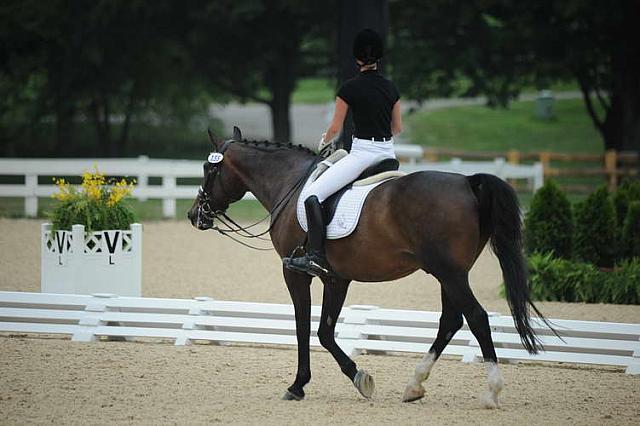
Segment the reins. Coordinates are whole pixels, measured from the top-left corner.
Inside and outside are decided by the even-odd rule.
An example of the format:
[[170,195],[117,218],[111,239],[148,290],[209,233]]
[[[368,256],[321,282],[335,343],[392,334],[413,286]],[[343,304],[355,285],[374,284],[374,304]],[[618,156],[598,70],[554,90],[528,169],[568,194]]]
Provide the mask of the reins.
[[[214,223],[210,229],[215,231],[246,247],[256,250],[263,251],[269,251],[275,248],[267,248],[257,247],[242,241],[231,234],[235,234],[238,238],[257,239],[264,241],[270,241],[270,239],[262,237],[271,231],[279,218],[283,210],[297,191],[305,182],[319,162],[314,160],[311,164],[299,179],[275,205],[264,218],[248,226],[243,226],[239,224],[226,214],[226,210],[217,212],[212,211],[210,205],[211,198],[201,186],[198,196],[202,201],[200,211],[204,205],[208,207],[208,211],[203,211],[207,218],[213,221],[216,219],[227,228],[222,228]],[[265,231],[255,234],[248,230],[262,223],[270,217],[272,219],[268,228]],[[320,158],[323,158],[327,151],[332,148],[331,143],[322,149],[319,154]],[[226,194],[221,180],[219,187]],[[223,147],[221,151],[226,150],[229,140]],[[211,175],[207,175],[207,180]]]

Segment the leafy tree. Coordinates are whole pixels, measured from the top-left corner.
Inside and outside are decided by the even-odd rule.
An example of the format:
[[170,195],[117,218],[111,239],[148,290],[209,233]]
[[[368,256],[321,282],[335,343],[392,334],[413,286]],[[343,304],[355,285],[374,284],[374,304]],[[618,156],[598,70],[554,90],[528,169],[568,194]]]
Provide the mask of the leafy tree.
[[72,155],[74,129],[78,121],[90,120],[94,126],[100,154],[107,156],[119,156],[125,153],[134,116],[158,102],[175,104],[175,96],[194,98],[194,86],[189,78],[180,81],[180,91],[171,82],[180,77],[188,62],[174,41],[184,30],[183,5],[169,0],[150,2],[142,0],[98,0],[90,3],[71,0],[54,0],[44,3],[33,0],[5,1],[0,7],[0,20],[7,25],[1,26],[0,63],[0,117],[4,125],[0,137],[8,141],[8,155],[16,152],[15,143],[24,130],[32,130],[31,138],[40,143],[43,137],[34,130],[39,122],[52,116],[56,125],[55,145],[42,151],[52,151],[59,155]]
[[605,147],[621,150],[640,150],[640,98],[638,94],[640,79],[640,27],[636,22],[640,12],[640,3],[635,0],[613,0],[609,2],[575,0],[522,2],[502,0],[488,0],[480,2],[459,2],[452,0],[434,0],[426,3],[418,0],[390,2],[394,75],[403,92],[418,99],[434,96],[469,95],[486,94],[490,105],[506,106],[524,86],[532,84],[542,88],[553,81],[574,79],[580,86],[588,113],[603,138]]
[[542,253],[553,252],[555,256],[563,258],[570,259],[572,254],[573,217],[570,203],[565,195],[553,181],[549,180],[535,194],[532,200],[530,208],[525,217],[525,243],[527,252],[531,254],[535,252]]
[[330,39],[332,18],[331,11],[334,2],[297,2],[289,0],[222,0],[213,2],[202,0],[198,6],[192,1],[189,13],[190,29],[185,39],[195,69],[199,77],[212,86],[244,101],[248,100],[265,104],[270,108],[274,139],[283,142],[289,142],[291,137],[289,112],[292,94],[298,78],[315,67],[325,67],[329,57],[326,39]]

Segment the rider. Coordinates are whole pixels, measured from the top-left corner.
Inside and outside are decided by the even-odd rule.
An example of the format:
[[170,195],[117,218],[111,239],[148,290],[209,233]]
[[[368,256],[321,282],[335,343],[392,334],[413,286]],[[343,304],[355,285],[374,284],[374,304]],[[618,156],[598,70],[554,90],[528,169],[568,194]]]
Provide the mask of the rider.
[[355,130],[350,153],[326,171],[303,192],[308,228],[308,242],[305,256],[283,259],[288,268],[315,276],[326,274],[330,269],[325,256],[324,244],[326,231],[322,212],[321,203],[333,194],[354,180],[367,168],[387,158],[395,158],[392,136],[401,132],[402,128],[399,94],[393,83],[378,73],[378,61],[383,57],[383,43],[381,37],[372,29],[366,29],[357,34],[353,47],[353,53],[360,71],[356,77],[345,82],[338,90],[332,122],[320,140],[319,149],[323,148],[341,131],[347,111],[351,107]]

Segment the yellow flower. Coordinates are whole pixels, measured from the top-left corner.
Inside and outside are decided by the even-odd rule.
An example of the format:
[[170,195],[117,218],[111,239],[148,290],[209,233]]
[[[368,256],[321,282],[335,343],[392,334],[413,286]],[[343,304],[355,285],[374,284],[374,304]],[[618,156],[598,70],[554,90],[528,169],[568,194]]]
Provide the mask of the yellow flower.
[[65,201],[73,198],[74,194],[73,189],[68,182],[66,182],[64,178],[56,179],[54,177],[54,182],[58,187],[59,192],[52,194],[52,197],[60,201]]
[[107,202],[107,206],[111,207],[115,205],[132,192],[135,183],[127,183],[126,179],[122,178],[119,182],[116,182],[109,192],[109,196]]
[[102,189],[106,182],[104,174],[99,172],[96,166],[94,166],[94,172],[83,172],[83,178],[82,187],[86,195],[91,199],[98,201],[102,199]]

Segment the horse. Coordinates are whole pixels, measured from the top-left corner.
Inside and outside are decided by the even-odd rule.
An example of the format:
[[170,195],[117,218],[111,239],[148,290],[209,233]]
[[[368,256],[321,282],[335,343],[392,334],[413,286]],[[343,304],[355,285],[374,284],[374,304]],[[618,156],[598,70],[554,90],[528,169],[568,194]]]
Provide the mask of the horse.
[[[498,177],[488,174],[463,175],[433,171],[420,171],[384,182],[370,192],[363,207],[357,228],[348,237],[326,241],[326,256],[335,274],[321,277],[323,288],[322,310],[317,335],[322,346],[331,353],[341,370],[365,398],[371,398],[375,388],[373,377],[363,370],[337,345],[333,334],[351,281],[378,282],[395,280],[421,270],[434,276],[440,282],[442,310],[437,335],[429,350],[418,364],[404,391],[402,402],[418,401],[426,393],[423,384],[435,363],[456,332],[463,326],[463,316],[480,346],[486,367],[488,387],[481,399],[486,408],[499,407],[498,395],[503,387],[487,315],[470,288],[468,273],[489,240],[503,272],[507,300],[523,345],[532,354],[543,348],[530,323],[530,307],[544,320],[543,316],[530,299],[526,268],[522,248],[522,219],[514,189]],[[242,140],[241,130],[234,126],[233,138],[225,142],[208,133],[214,150],[204,165],[204,181],[187,215],[193,226],[200,230],[215,229],[214,220],[223,218],[228,207],[250,191],[271,215],[268,232],[275,250],[281,259],[289,255],[305,241],[305,234],[296,219],[296,203],[304,181],[323,157],[300,145]],[[302,400],[305,396],[304,387],[311,379],[309,352],[311,301],[310,292],[311,276],[290,270],[283,266],[283,276],[294,306],[298,355],[295,380],[282,397],[287,400]]]

